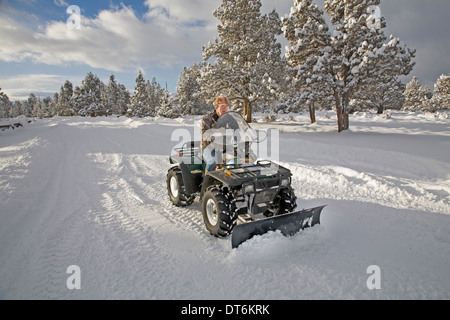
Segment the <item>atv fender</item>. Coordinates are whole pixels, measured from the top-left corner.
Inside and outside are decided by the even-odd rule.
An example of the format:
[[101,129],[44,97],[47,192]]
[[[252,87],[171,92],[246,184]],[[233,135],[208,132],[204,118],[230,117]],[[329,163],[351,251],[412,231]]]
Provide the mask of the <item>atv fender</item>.
[[197,191],[196,190],[193,177],[188,166],[188,165],[183,162],[182,161],[179,165],[182,173],[182,177],[184,186],[187,193],[189,194],[193,194]]
[[201,198],[202,198],[207,189],[211,186],[216,185],[223,185],[220,181],[213,176],[214,174],[214,172],[209,172],[211,173],[207,174],[203,177],[203,181],[201,187]]

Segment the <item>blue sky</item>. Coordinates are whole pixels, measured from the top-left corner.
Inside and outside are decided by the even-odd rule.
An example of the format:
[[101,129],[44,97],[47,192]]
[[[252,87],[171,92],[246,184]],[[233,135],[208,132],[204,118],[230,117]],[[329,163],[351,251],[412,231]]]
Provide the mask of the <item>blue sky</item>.
[[[64,0],[0,0],[0,86],[12,100],[24,99],[32,92],[43,97],[53,95],[67,79],[75,85],[80,85],[87,72],[92,71],[106,83],[112,72],[118,81],[132,91],[138,70],[143,70],[145,79],[151,80],[154,76],[161,85],[167,84],[170,91],[175,92],[178,77],[184,67],[201,61],[202,47],[214,38],[218,21],[211,14],[220,4],[221,0],[104,0],[86,1]],[[409,78],[415,73],[421,82],[431,88],[439,75],[450,73],[450,44],[448,32],[450,25],[447,15],[450,10],[450,0],[381,0],[381,14],[386,18],[388,27],[385,34],[393,34],[412,48],[417,49],[417,65]],[[262,0],[264,13],[275,8],[281,17],[289,13],[293,0]],[[81,9],[80,29],[70,29],[66,26],[69,15],[66,11],[69,5],[76,5]]]

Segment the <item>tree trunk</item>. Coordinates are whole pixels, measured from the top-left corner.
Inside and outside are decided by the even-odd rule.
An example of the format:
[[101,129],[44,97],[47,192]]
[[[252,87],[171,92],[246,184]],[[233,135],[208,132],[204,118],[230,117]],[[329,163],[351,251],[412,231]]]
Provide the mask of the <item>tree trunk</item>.
[[377,114],[383,114],[384,112],[384,106],[382,105],[378,105],[377,108]]
[[243,107],[244,117],[247,123],[251,123],[252,121],[252,107],[250,102],[248,99],[244,99],[243,103]]
[[338,96],[336,98],[337,119],[338,121],[338,132],[340,133],[344,131],[349,129],[349,101],[348,96],[349,95],[345,94],[342,97]]
[[349,118],[348,107],[344,106],[342,106],[337,108],[338,128],[338,132],[340,133],[344,131],[349,129]]
[[309,105],[309,111],[310,115],[311,123],[312,124],[316,123],[315,110],[314,101],[313,103]]
[[246,118],[247,114],[247,108],[245,100],[243,100],[243,117]]

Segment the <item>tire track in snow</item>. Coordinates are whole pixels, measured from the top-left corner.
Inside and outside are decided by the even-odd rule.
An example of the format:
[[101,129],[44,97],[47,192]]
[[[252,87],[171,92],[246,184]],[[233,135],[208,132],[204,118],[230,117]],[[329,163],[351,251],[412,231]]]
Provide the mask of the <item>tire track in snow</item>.
[[140,189],[134,186],[135,176],[129,171],[134,165],[134,161],[129,159],[135,156],[112,154],[91,154],[89,159],[98,165],[97,171],[103,172],[103,178],[99,182],[102,192],[101,208],[92,213],[93,219],[100,231],[98,241],[109,255],[105,258],[110,261],[111,268],[108,272],[116,275],[117,283],[109,285],[101,290],[102,296],[114,294],[111,298],[129,298],[133,299],[146,298],[161,298],[165,293],[150,288],[175,287],[170,285],[175,280],[171,279],[167,270],[172,270],[172,261],[159,241],[154,229],[151,225],[144,223],[142,218],[151,206]]
[[150,173],[152,177],[157,177],[156,182],[150,183],[150,179],[137,179],[136,184],[145,191],[145,195],[154,195],[158,194],[157,202],[155,206],[158,210],[162,210],[161,214],[173,224],[185,230],[189,233],[200,237],[207,245],[205,249],[214,252],[218,249],[220,245],[215,237],[212,237],[207,231],[203,221],[201,210],[201,205],[199,201],[199,197],[196,198],[193,204],[187,207],[177,207],[172,204],[169,199],[166,183],[168,169],[172,166],[168,164],[167,157],[157,157],[145,162],[142,158],[137,158],[135,162],[136,168],[136,172],[145,172],[146,168],[150,168]]
[[[111,171],[112,177],[110,182],[106,182],[112,190],[122,190],[121,193],[119,203],[110,203],[110,206],[121,206],[125,208],[132,208],[133,206],[144,207],[144,213],[138,217],[141,221],[150,225],[162,217],[178,228],[183,229],[200,237],[204,241],[214,243],[213,239],[206,230],[202,218],[200,205],[197,198],[195,202],[190,206],[185,208],[175,207],[169,200],[166,187],[166,175],[170,165],[168,164],[167,157],[161,156],[127,155],[96,155],[97,159],[107,157],[108,159],[99,160],[106,164],[117,162],[117,158],[120,157],[120,165],[115,167],[119,169],[113,174],[111,166],[107,169]],[[216,246],[214,244],[211,250],[215,250]]]
[[[47,138],[34,142],[39,151],[34,151],[30,166],[20,163],[21,168],[27,168],[19,183],[14,180],[14,187],[22,186],[21,194],[28,194],[28,198],[19,205],[17,196],[11,202],[12,208],[20,208],[19,212],[11,212],[10,225],[21,224],[22,236],[2,234],[2,239],[19,238],[18,242],[3,242],[2,246],[5,259],[2,259],[2,297],[9,298],[19,297],[25,299],[103,298],[152,298],[171,297],[163,290],[150,290],[149,286],[168,288],[174,281],[170,274],[176,266],[170,267],[173,262],[159,245],[152,228],[142,223],[139,217],[144,216],[146,207],[136,205],[136,194],[130,184],[122,178],[112,181],[123,172],[130,173],[125,160],[126,156],[106,157],[102,167],[108,170],[99,170],[88,156],[88,150],[97,149],[97,141],[89,142],[81,131],[64,126],[55,126]],[[71,291],[66,287],[67,267],[74,264],[80,266],[82,273],[82,290]],[[27,156],[26,150],[25,146],[19,150],[23,156]],[[18,154],[11,154],[17,160]],[[36,183],[43,187],[36,188]],[[40,215],[33,216],[34,211]]]
[[[98,170],[103,173],[103,178],[99,183],[102,189],[101,209],[93,214],[94,220],[105,235],[105,239],[101,241],[106,247],[115,242],[114,250],[120,259],[115,262],[115,273],[122,274],[120,282],[127,278],[126,285],[117,285],[117,287],[136,288],[137,292],[125,292],[125,296],[153,298],[186,296],[186,287],[179,284],[188,281],[180,271],[180,255],[193,254],[187,259],[182,259],[183,263],[196,263],[209,252],[211,254],[221,248],[221,243],[207,233],[204,226],[198,202],[187,208],[177,208],[170,203],[166,189],[166,173],[168,169],[167,157],[142,155],[108,154],[90,154],[90,160],[98,166]],[[146,279],[153,284],[150,285],[161,289],[152,291],[146,284]],[[129,271],[130,276],[123,273],[125,269]],[[176,292],[168,292],[168,288]],[[202,249],[196,251],[200,245]],[[173,277],[174,273],[180,277]]]
[[35,152],[36,148],[45,146],[45,143],[42,139],[34,138],[17,145],[0,148],[0,203],[5,204],[11,194],[17,190],[16,183],[18,180],[22,180],[28,172],[31,161],[31,153]]
[[[20,234],[13,235],[17,242],[8,244],[11,250],[4,259],[5,267],[10,272],[0,278],[10,283],[7,293],[10,298],[19,297],[23,299],[52,299],[61,298],[67,290],[65,285],[66,277],[65,273],[72,260],[78,253],[78,246],[80,231],[84,229],[78,226],[83,223],[83,202],[77,200],[86,198],[84,193],[79,194],[78,181],[73,173],[73,160],[76,155],[75,150],[67,147],[68,138],[63,131],[53,132],[59,128],[55,127],[42,132],[42,137],[31,140],[33,148],[30,165],[26,166],[26,174],[21,180],[14,183],[19,196],[15,195],[16,190],[12,190],[10,202],[11,208],[16,208],[11,212],[13,219],[7,224]],[[61,139],[53,139],[54,135]]]
[[42,160],[35,162],[39,165],[41,178],[35,179],[44,185],[41,197],[37,202],[44,208],[38,211],[46,213],[42,218],[41,232],[36,260],[36,270],[31,274],[35,284],[30,292],[31,298],[46,299],[62,299],[81,298],[83,293],[77,290],[72,291],[67,288],[66,281],[69,276],[66,272],[69,265],[79,265],[82,271],[82,284],[87,283],[90,279],[84,275],[89,268],[91,256],[95,256],[98,252],[97,248],[92,245],[95,234],[89,214],[96,205],[97,189],[91,185],[91,179],[95,179],[96,174],[87,164],[86,154],[84,150],[85,146],[83,139],[78,139],[75,131],[64,125],[58,125],[48,139],[48,146],[42,154]]

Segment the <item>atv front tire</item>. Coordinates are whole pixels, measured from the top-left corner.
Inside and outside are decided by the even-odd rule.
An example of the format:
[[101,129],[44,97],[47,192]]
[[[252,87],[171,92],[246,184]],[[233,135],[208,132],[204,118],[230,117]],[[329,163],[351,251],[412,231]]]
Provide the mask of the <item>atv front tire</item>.
[[203,218],[206,228],[213,236],[220,237],[225,237],[231,234],[232,231],[236,225],[237,221],[237,216],[235,204],[231,200],[231,196],[223,190],[213,185],[212,187],[208,188],[204,194],[202,200],[202,210]]
[[195,196],[187,194],[183,183],[182,174],[179,168],[176,167],[169,170],[167,176],[167,184],[168,194],[171,201],[175,206],[182,207],[191,205],[195,201]]

